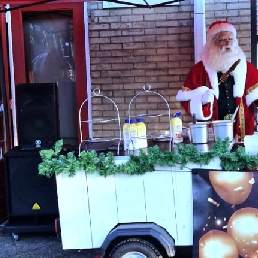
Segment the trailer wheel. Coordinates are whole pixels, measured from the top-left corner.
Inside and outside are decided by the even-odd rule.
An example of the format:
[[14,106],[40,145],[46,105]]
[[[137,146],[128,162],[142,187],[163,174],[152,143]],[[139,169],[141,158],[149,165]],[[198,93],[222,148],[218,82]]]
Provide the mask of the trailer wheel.
[[135,239],[130,239],[123,241],[116,246],[111,253],[109,257],[110,258],[162,258],[162,257],[159,251],[150,243],[146,241],[139,239],[137,239],[133,238]]

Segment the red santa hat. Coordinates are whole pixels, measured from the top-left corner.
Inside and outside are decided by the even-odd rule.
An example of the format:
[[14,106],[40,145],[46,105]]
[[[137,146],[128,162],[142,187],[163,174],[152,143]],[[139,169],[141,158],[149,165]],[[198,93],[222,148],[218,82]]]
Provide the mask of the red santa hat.
[[234,26],[227,21],[216,21],[211,24],[207,32],[207,40],[211,41],[213,37],[220,32],[224,31],[228,31],[233,33],[233,37],[236,38],[236,30]]

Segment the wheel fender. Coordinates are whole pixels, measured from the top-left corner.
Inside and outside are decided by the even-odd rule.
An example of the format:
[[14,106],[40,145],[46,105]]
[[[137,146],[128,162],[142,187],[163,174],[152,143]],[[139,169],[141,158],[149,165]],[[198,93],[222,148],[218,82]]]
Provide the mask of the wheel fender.
[[146,236],[147,235],[152,237],[159,241],[166,251],[166,252],[169,257],[173,257],[175,254],[175,244],[174,240],[168,232],[162,227],[154,223],[126,223],[124,224],[120,224],[113,228],[106,237],[101,247],[101,258],[105,258],[105,253],[107,249],[111,242],[112,242],[117,238],[121,237],[125,238],[136,237]]

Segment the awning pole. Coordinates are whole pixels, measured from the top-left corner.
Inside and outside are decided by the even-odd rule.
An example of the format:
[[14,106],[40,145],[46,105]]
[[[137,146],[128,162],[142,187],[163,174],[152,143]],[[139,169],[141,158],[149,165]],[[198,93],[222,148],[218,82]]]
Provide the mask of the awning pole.
[[194,0],[194,44],[195,52],[194,50],[195,56],[195,63],[197,63],[201,58],[201,52],[206,41],[206,32],[205,13],[205,0]]
[[[11,13],[12,12],[8,11],[6,13],[6,20],[7,26],[9,50],[9,60],[10,72],[10,76],[11,96],[11,110],[12,114],[13,130],[13,142],[14,146],[18,146],[18,140],[17,127],[16,112],[16,108],[15,89],[14,70],[13,54],[12,39],[11,19]],[[6,8],[10,8],[9,5],[6,5]]]

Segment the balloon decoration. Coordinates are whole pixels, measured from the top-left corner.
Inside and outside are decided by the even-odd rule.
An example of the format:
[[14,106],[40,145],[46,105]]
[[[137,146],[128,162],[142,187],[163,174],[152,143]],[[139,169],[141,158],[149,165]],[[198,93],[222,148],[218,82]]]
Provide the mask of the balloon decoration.
[[230,235],[225,232],[218,230],[211,230],[200,238],[199,243],[199,258],[229,258],[227,257],[234,258],[238,258],[238,249],[236,244],[234,240]]
[[252,252],[245,256],[245,258],[258,258],[258,250],[257,250],[253,252]]
[[241,256],[245,258],[257,258],[258,254],[257,249],[258,251],[258,209],[250,207],[246,207],[248,208],[243,208],[236,211],[230,218],[227,227],[227,231],[230,236],[234,239],[236,244],[238,248],[238,251]]
[[233,205],[240,204],[246,200],[250,193],[252,188],[252,184],[254,183],[253,176],[254,178],[253,172],[229,171],[231,172],[225,171],[209,171],[209,178],[212,185],[217,194],[225,201],[228,203]]

